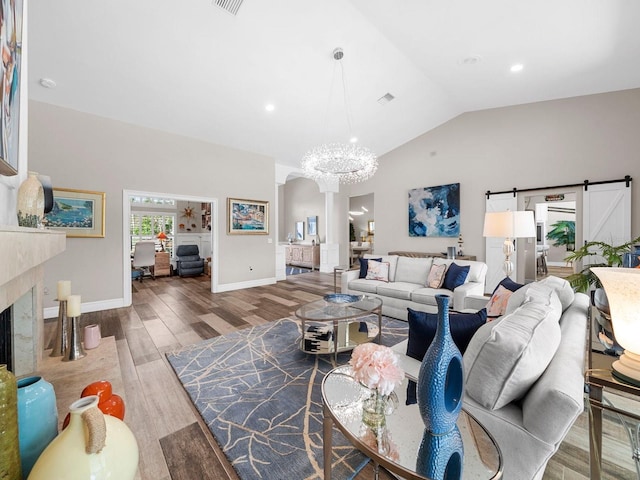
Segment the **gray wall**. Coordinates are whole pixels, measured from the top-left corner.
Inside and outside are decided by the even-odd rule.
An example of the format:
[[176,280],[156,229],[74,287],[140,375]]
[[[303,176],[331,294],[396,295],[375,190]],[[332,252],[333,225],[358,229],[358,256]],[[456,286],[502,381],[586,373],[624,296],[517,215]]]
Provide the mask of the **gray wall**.
[[[268,243],[268,239],[273,238],[275,225],[270,217],[270,235],[226,235],[226,198],[231,197],[269,201],[273,207],[275,198],[275,163],[271,158],[140,127],[42,103],[31,101],[29,123],[30,168],[50,176],[55,187],[79,189],[106,192],[106,238],[68,238],[66,251],[48,263],[45,270],[45,287],[54,292],[57,280],[70,279],[84,302],[106,301],[122,298],[123,280],[123,252],[122,190],[132,190],[218,198],[219,213],[213,217],[219,232],[219,284],[226,284],[275,278],[275,243]],[[45,297],[45,307],[56,305],[52,297]]]
[[371,180],[351,187],[349,196],[375,192],[375,253],[384,253],[392,250],[445,251],[447,246],[456,245],[456,239],[408,237],[408,189],[454,183],[461,183],[461,229],[465,243],[464,253],[484,259],[483,219],[485,207],[485,192],[548,186],[622,178],[627,174],[632,176],[632,237],[640,235],[639,191],[640,187],[640,134],[640,89],[623,91],[466,113],[388,153],[381,157],[378,172]]

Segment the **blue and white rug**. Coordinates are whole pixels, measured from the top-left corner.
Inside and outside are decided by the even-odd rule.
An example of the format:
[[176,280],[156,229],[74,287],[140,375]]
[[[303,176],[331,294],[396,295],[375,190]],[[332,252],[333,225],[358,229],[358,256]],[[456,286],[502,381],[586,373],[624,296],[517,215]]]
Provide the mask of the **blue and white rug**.
[[[300,333],[299,323],[290,319],[282,319],[277,321],[212,339],[167,354],[167,358],[194,404],[241,479],[323,479],[321,382],[327,372],[334,368],[333,355],[310,355],[299,351]],[[333,477],[341,479],[351,478],[367,463],[366,457],[353,448],[339,432],[334,430],[333,441]],[[384,317],[383,322],[383,344],[392,345],[406,338],[408,323]],[[350,351],[339,355],[338,364],[346,364],[350,357]]]

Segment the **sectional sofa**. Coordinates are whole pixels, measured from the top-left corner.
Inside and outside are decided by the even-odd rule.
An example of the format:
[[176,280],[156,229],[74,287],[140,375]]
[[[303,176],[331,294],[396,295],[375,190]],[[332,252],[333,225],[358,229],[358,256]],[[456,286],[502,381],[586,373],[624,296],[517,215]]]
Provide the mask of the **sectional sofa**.
[[[407,320],[407,308],[432,313],[438,311],[434,295],[443,294],[452,297],[452,309],[463,309],[466,297],[471,295],[482,296],[484,292],[485,279],[487,271],[486,263],[476,261],[456,260],[429,257],[423,258],[416,258],[393,255],[384,255],[366,254],[363,259],[378,259],[382,262],[389,264],[388,273],[388,281],[360,278],[360,270],[351,270],[343,273],[341,277],[341,293],[364,294],[371,296],[379,297],[383,300],[382,313],[387,316],[400,319]],[[463,284],[451,290],[444,288],[431,288],[426,285],[432,265],[444,265],[448,267],[455,261],[456,265],[470,268]]]

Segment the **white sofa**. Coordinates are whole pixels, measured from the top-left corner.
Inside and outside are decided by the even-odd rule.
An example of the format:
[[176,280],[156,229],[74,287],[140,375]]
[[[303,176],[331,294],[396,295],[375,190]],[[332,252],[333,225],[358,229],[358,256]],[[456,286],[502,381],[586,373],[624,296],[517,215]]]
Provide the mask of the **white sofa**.
[[[407,320],[407,307],[420,311],[432,313],[438,311],[434,295],[443,294],[452,297],[452,309],[464,309],[465,297],[472,295],[483,296],[487,267],[485,263],[476,261],[456,260],[429,257],[423,258],[416,258],[393,255],[383,255],[367,254],[363,258],[374,259],[382,258],[383,262],[389,262],[389,282],[359,278],[359,270],[351,270],[343,273],[341,277],[341,293],[364,294],[379,297],[383,300],[382,313],[387,316],[403,320]],[[453,262],[462,266],[471,266],[464,284],[452,291],[443,288],[437,289],[426,287],[427,280],[432,264],[449,264]]]
[[[466,383],[466,392],[463,402],[463,408],[485,426],[493,436],[500,447],[504,464],[503,479],[542,479],[548,461],[557,450],[576,419],[584,408],[584,363],[586,348],[586,333],[588,318],[589,300],[586,295],[579,293],[573,294],[569,286],[570,296],[566,290],[566,284],[559,323],[560,329],[559,345],[549,364],[542,374],[520,399],[512,401],[500,408],[491,409],[482,405],[469,395],[470,384]],[[393,350],[399,354],[400,364],[410,379],[417,379],[421,362],[406,356],[407,340],[394,346]],[[506,314],[512,313],[524,301],[529,285],[525,285],[510,298]],[[470,367],[465,360],[478,334],[492,336],[489,332],[499,319],[484,325],[476,333],[463,357],[466,374]],[[482,308],[486,303],[486,298],[472,297],[467,299],[467,307]],[[504,363],[504,356],[495,360]],[[492,384],[492,389],[496,391],[501,389]],[[555,280],[550,280],[556,286],[560,283]],[[500,369],[496,363],[495,370]]]

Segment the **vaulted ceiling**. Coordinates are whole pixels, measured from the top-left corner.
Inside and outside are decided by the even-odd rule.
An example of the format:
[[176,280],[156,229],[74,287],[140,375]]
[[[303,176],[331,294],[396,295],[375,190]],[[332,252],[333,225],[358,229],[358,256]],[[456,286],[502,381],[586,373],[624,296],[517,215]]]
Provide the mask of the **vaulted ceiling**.
[[[640,2],[629,0],[484,0],[244,0],[235,16],[219,7],[216,0],[29,0],[29,95],[31,99],[274,157],[278,164],[298,165],[307,148],[323,141],[346,141],[352,133],[379,156],[464,112],[511,105],[640,87]],[[343,65],[353,132],[348,131],[340,78],[332,53],[336,46],[344,49]],[[44,78],[55,80],[56,88],[44,88],[39,81]],[[377,101],[388,92],[396,98],[384,105]],[[509,71],[517,63],[524,67],[518,72]],[[267,103],[275,107],[270,113],[265,108]]]

